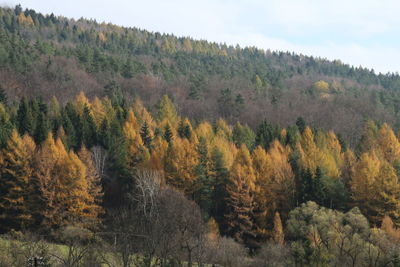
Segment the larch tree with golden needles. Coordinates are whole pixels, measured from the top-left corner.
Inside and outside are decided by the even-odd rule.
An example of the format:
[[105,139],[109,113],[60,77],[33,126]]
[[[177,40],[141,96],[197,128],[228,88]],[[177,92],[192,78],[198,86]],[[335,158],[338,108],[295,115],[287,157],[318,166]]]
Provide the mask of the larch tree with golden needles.
[[85,166],[75,153],[66,151],[64,146],[60,139],[54,140],[50,133],[38,153],[36,160],[35,178],[40,192],[41,208],[39,212],[42,218],[42,225],[47,228],[57,227],[69,224],[75,224],[85,226],[86,216],[92,217],[88,213],[88,209],[93,200],[89,193],[89,187],[87,182]]
[[374,151],[370,153],[363,153],[359,161],[355,165],[352,173],[351,188],[353,201],[369,219],[373,224],[378,225],[386,214],[390,216],[396,224],[400,223],[400,186],[395,169],[385,160],[380,160]]
[[138,166],[140,164],[147,160],[150,156],[149,151],[142,140],[141,134],[138,132],[139,126],[136,117],[131,109],[128,113],[128,117],[123,126],[123,133],[125,137],[127,145],[127,160],[128,166],[131,171],[135,170]]
[[193,194],[193,184],[195,180],[196,176],[196,167],[199,162],[197,151],[197,143],[192,142],[187,139],[175,138],[173,142],[171,142],[168,148],[167,153],[165,160],[165,168],[166,182],[190,196]]
[[1,231],[7,231],[12,229],[19,230],[29,227],[33,220],[32,214],[30,209],[31,185],[31,178],[34,170],[33,159],[35,156],[35,144],[32,138],[27,135],[21,138],[16,130],[14,129],[5,149],[0,152],[0,208],[1,214],[0,219]]
[[236,241],[243,243],[250,247],[254,248],[258,247],[255,241],[256,235],[254,231],[253,218],[254,201],[253,200],[253,193],[255,189],[255,176],[249,151],[243,143],[236,157],[230,172],[230,174],[227,186],[227,193],[226,204],[227,208],[225,216],[226,232],[225,234],[232,236]]
[[99,216],[104,212],[102,207],[101,207],[103,195],[102,187],[100,177],[97,171],[93,158],[93,154],[84,146],[79,150],[78,156],[81,161],[85,167],[85,177],[87,185],[87,189],[88,197],[86,200],[86,204],[85,217],[87,225],[94,226],[99,223]]

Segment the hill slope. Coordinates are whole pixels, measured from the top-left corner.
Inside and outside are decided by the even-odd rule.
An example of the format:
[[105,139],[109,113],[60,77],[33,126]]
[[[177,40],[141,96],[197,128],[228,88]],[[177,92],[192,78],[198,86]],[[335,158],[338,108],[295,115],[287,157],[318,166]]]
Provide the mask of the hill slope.
[[372,70],[351,67],[338,61],[333,61],[289,53],[266,51],[251,47],[243,48],[149,32],[135,28],[126,28],[84,19],[76,20],[40,14],[17,6],[13,9],[0,8],[0,83],[11,100],[27,96],[42,96],[47,99],[55,95],[65,103],[82,90],[89,97],[105,95],[105,87],[111,84],[120,86],[125,97],[140,96],[147,106],[153,107],[160,96],[166,93],[172,98],[181,113],[195,119],[215,119],[221,115],[232,123],[238,120],[254,126],[265,118],[271,122],[284,126],[291,124],[300,116],[316,127],[334,130],[342,134],[354,145],[366,118],[389,122],[397,128],[400,97],[400,78],[397,74],[377,75]]

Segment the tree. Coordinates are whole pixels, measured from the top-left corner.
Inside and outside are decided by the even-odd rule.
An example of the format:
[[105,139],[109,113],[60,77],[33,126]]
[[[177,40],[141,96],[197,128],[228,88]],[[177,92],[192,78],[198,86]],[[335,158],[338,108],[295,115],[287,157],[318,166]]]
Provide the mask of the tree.
[[142,126],[142,127],[140,131],[140,135],[144,145],[151,151],[152,147],[152,142],[153,138],[150,130],[147,121],[145,121]]
[[35,151],[36,147],[34,142],[30,136],[26,135],[22,138],[19,135],[15,129],[14,129],[7,143],[7,147],[2,150],[0,154],[0,192],[1,227],[2,232],[8,231],[12,229],[17,230],[22,230],[30,227],[33,222],[33,217],[30,209],[31,207],[31,197],[33,193],[32,191],[31,179],[34,171],[33,160],[35,156]]
[[226,187],[227,183],[228,185],[229,172],[225,165],[222,152],[218,148],[214,148],[211,153],[211,162],[210,175],[212,180],[214,184],[214,188],[212,194],[212,204],[211,213],[218,223],[220,227],[224,227],[224,223],[223,216],[226,212],[226,198],[228,197]]
[[210,161],[207,142],[202,136],[197,147],[197,151],[199,156],[199,164],[195,167],[196,179],[194,183],[194,199],[204,213],[206,218],[210,215],[212,206],[212,192],[213,194],[215,184],[210,174]]
[[12,124],[10,116],[2,102],[0,104],[0,149],[5,147],[9,138],[14,127],[14,125]]
[[158,104],[158,109],[157,118],[159,122],[166,120],[170,122],[173,126],[177,122],[178,116],[175,108],[172,102],[168,96],[169,95],[164,95]]
[[33,136],[35,128],[35,123],[31,108],[28,102],[25,98],[22,98],[19,104],[18,110],[17,113],[17,120],[18,130],[21,135],[27,133],[32,136]]
[[363,153],[359,161],[354,166],[351,179],[351,186],[352,198],[354,202],[369,219],[373,223],[377,225],[380,223],[385,215],[388,215],[393,219],[396,224],[400,223],[400,216],[399,212],[400,206],[400,185],[398,182],[398,177],[394,168],[389,163],[384,160],[380,160],[373,151],[370,153]]
[[81,130],[82,136],[81,135],[82,145],[86,145],[89,148],[97,144],[97,129],[96,124],[91,114],[91,112],[88,106],[86,104],[83,109],[82,118],[81,116],[82,128]]
[[194,190],[193,186],[196,179],[196,167],[199,163],[198,155],[196,149],[197,144],[193,143],[186,139],[175,138],[173,142],[169,145],[167,152],[165,163],[165,168],[166,182],[176,188],[183,192],[188,196],[192,196]]
[[101,183],[99,170],[100,169],[96,168],[94,154],[90,151],[83,145],[78,154],[79,158],[85,167],[85,177],[87,185],[87,192],[89,196],[86,201],[86,212],[87,212],[85,224],[90,227],[96,227],[99,223],[99,218],[104,212],[101,206],[103,201],[103,191]]
[[228,184],[227,185],[226,212],[224,216],[225,222],[227,227],[223,233],[233,237],[236,241],[244,244],[250,248],[255,249],[257,246],[254,241],[256,236],[253,230],[253,223],[252,219],[253,215],[253,200],[248,180],[238,166],[231,172]]
[[283,245],[284,243],[284,235],[283,228],[279,212],[275,212],[274,219],[273,239],[277,244]]
[[247,125],[243,126],[238,122],[237,122],[234,127],[232,132],[233,142],[237,145],[235,146],[240,147],[243,143],[247,146],[249,150],[252,150],[254,146],[255,140],[255,135],[254,133]]
[[39,151],[35,161],[35,181],[40,192],[40,203],[37,211],[43,219],[42,226],[48,228],[59,227],[64,225],[84,223],[87,218],[91,218],[94,216],[89,211],[90,203],[93,203],[93,199],[88,192],[88,184],[86,178],[86,168],[73,151],[68,153],[60,139],[54,140],[51,133],[50,133]]
[[310,266],[340,265],[351,266],[367,266],[383,264],[387,259],[382,256],[385,250],[378,242],[377,233],[370,227],[367,219],[363,216],[358,208],[354,208],[346,213],[343,213],[321,207],[313,202],[307,202],[290,212],[289,220],[286,227],[289,238],[297,240],[292,246],[296,264]]
[[164,129],[164,136],[163,136],[165,140],[169,143],[172,141],[173,135],[170,124],[168,123],[167,123]]
[[6,105],[7,103],[7,95],[3,87],[0,84],[0,103],[3,103],[1,104]]

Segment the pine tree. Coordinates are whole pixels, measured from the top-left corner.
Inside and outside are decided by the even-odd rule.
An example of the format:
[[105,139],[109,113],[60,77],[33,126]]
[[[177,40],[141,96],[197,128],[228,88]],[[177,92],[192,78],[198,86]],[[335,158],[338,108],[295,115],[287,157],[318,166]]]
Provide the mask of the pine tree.
[[84,145],[85,145],[89,148],[97,144],[97,129],[96,124],[91,114],[89,107],[85,105],[83,111],[82,118],[81,116],[82,130],[82,134],[81,139]]
[[7,103],[7,95],[3,87],[0,84],[0,103],[4,104],[5,106]]
[[167,123],[164,129],[164,134],[163,136],[165,140],[169,143],[172,141],[173,135],[170,124],[168,123]]
[[44,112],[40,112],[38,117],[37,124],[34,137],[37,144],[41,144],[46,138],[48,133],[51,129],[50,130],[49,122],[47,116]]
[[152,145],[152,138],[153,140],[149,126],[147,122],[148,121],[145,121],[142,126],[141,130],[140,131],[140,135],[145,146],[151,151]]
[[19,104],[19,107],[17,113],[17,120],[18,130],[21,135],[28,133],[29,135],[33,136],[35,128],[35,123],[31,108],[28,102],[25,98],[22,98]]
[[197,177],[195,182],[194,189],[194,199],[200,207],[207,217],[209,216],[211,211],[212,195],[214,185],[211,179],[210,174],[210,165],[208,151],[208,146],[204,138],[200,138],[199,143],[197,147],[197,151],[199,156],[199,164],[196,166],[195,171]]
[[218,223],[220,227],[225,227],[224,222],[224,217],[223,217],[226,212],[226,201],[227,196],[226,185],[227,185],[229,172],[225,165],[222,152],[218,148],[214,148],[211,154],[211,161],[210,176],[211,180],[214,185],[212,195],[212,204],[211,213]]
[[14,126],[13,126],[10,116],[5,107],[1,102],[0,104],[0,149],[4,148],[5,147],[10,136]]

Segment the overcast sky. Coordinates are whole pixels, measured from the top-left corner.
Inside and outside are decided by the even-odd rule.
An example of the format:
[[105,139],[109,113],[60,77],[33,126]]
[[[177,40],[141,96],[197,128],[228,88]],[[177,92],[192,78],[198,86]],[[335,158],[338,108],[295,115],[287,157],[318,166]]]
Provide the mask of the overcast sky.
[[137,27],[148,30],[174,34],[178,36],[190,36],[194,38],[247,46],[255,46],[266,49],[289,51],[340,60],[351,65],[369,67],[381,72],[400,72],[400,1],[390,0],[287,0],[175,0],[115,0],[111,1],[93,0],[0,0],[1,5],[13,6],[19,3],[25,8],[31,8],[41,12],[76,18],[85,17],[120,25]]

